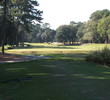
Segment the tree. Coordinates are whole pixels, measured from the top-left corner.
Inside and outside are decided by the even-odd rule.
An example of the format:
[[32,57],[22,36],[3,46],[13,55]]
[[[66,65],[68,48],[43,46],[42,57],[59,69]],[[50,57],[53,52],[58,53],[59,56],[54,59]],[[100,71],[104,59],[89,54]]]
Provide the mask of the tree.
[[76,24],[74,27],[74,25],[70,25],[68,26],[70,30],[70,31],[68,35],[68,38],[69,44],[73,44],[77,39],[76,34],[78,29]]
[[92,26],[94,27],[94,31],[93,32],[97,34],[94,34],[96,40],[97,38],[98,40],[98,41],[103,43],[105,40],[108,44],[109,38],[109,36],[107,34],[109,33],[105,31],[109,29],[106,29],[110,27],[108,27],[109,19],[107,24],[107,22],[104,22],[108,19],[110,18],[108,18],[110,15],[110,11],[106,9],[103,10],[99,10],[93,13],[92,13],[90,18],[92,21],[92,23],[96,23]]
[[[30,34],[27,35],[27,41],[30,42],[41,42],[39,43],[46,42],[53,42],[54,40],[54,36],[55,38],[56,31],[52,29],[48,26],[50,26],[49,22],[47,25],[47,23],[45,24],[46,23],[42,24],[44,25],[36,24],[32,26]],[[44,28],[44,26],[45,26],[45,27]]]
[[40,41],[39,38],[38,34],[40,34],[41,37],[42,29],[42,28],[40,24],[37,24],[33,26],[32,31],[29,35],[29,39],[28,37],[27,41],[32,42],[36,42]]
[[74,42],[78,40],[77,36],[77,32],[79,28],[83,23],[81,22],[77,22],[77,23],[73,21],[71,21],[70,24],[70,28],[71,32],[70,39],[71,40],[70,43],[71,41],[73,45],[73,41]]
[[67,28],[66,30],[67,25],[62,25],[58,27],[56,31],[56,36],[55,37],[58,42],[63,42],[65,44],[66,41],[67,43],[67,38],[66,40],[67,36],[66,38]]
[[42,27],[43,29],[50,28],[52,26],[48,23],[43,23]]
[[4,7],[3,10],[4,14],[3,12],[3,19],[1,20],[3,20],[1,25],[2,31],[1,30],[2,34],[2,52],[4,55],[4,47],[6,34],[6,19],[7,9],[6,8],[7,4],[7,0],[4,0],[3,7]]
[[4,0],[4,1],[0,3],[0,16],[4,18],[1,21],[1,26],[4,26],[4,28],[1,33],[2,33],[2,53],[4,53],[4,45],[7,39],[7,37],[9,40],[10,38],[9,39],[8,36],[7,32],[8,33],[11,27],[9,28],[10,27],[6,25],[10,25],[6,23],[12,23],[13,25],[13,27],[15,31],[13,31],[17,34],[12,34],[15,36],[12,36],[18,45],[19,39],[18,41],[19,33],[19,29],[21,26],[25,28],[29,33],[30,29],[30,28],[32,24],[35,20],[39,22],[43,19],[41,18],[42,14],[42,11],[41,11],[37,9],[35,9],[35,6],[39,6],[38,2],[35,0],[21,0],[23,1],[19,0]]
[[70,25],[75,26],[73,25],[77,25],[77,23],[73,21],[72,22],[71,20]]
[[90,19],[95,20],[93,21],[98,21],[104,17],[110,16],[110,11],[106,9],[102,10],[98,10],[91,14]]
[[43,29],[43,33],[42,33],[41,37],[44,42],[53,42],[54,41],[55,33],[57,33],[53,30],[49,28],[45,28],[47,29]]
[[83,35],[85,34],[84,30],[85,32],[85,23],[83,23],[78,29],[76,36],[78,40],[78,41],[83,42]]
[[78,24],[72,25],[74,24],[70,25],[62,25],[57,28],[56,33],[56,38],[58,42],[63,42],[65,44],[67,42],[70,44],[76,41],[77,25]]
[[105,43],[109,43],[110,37],[110,16],[103,18],[99,21],[98,26],[98,31],[100,34],[100,35],[103,39]]
[[79,28],[77,34],[77,38],[78,36],[79,41],[83,42],[96,43],[104,43],[106,41],[107,44],[109,41],[109,21],[110,11],[106,9],[105,9],[103,10],[99,11],[101,10],[95,11],[95,12],[91,14],[90,20],[89,20],[80,27]]

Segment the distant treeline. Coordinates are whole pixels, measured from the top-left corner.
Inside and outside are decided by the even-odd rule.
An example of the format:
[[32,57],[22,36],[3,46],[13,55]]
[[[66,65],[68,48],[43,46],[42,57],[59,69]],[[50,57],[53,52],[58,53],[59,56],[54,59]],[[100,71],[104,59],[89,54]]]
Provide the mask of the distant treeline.
[[61,42],[65,44],[68,43],[68,44],[72,44],[76,42],[85,43],[109,43],[110,41],[110,11],[106,9],[102,10],[98,10],[91,14],[90,19],[86,22],[79,22],[71,21],[69,25],[65,25],[57,26],[59,27],[55,30],[51,29],[50,24],[48,23],[39,23],[35,24],[34,21],[40,22],[42,20],[41,15],[42,17],[42,11],[38,11],[40,10],[34,8],[34,6],[38,6],[38,2],[33,0],[25,0],[21,2],[20,0],[15,0],[15,2],[14,2],[10,0],[10,2],[7,1],[6,12],[9,12],[6,14],[4,14],[5,8],[2,1],[1,3],[0,1],[0,45],[4,44],[8,44],[14,46],[18,46],[19,43],[28,42],[35,42],[39,43],[46,42]]
[[32,30],[31,34],[28,34],[27,39],[26,41],[31,42],[56,42],[54,41],[58,42],[67,43],[71,44],[75,42],[86,43],[109,43],[110,41],[110,11],[106,9],[102,10],[98,10],[91,14],[90,18],[87,22],[81,23],[83,22],[77,22],[79,23],[72,21],[71,21],[69,25],[63,25],[59,26],[56,30],[54,30],[50,28],[50,24],[49,23],[45,23],[41,26],[42,25],[38,24],[33,27],[33,32]]

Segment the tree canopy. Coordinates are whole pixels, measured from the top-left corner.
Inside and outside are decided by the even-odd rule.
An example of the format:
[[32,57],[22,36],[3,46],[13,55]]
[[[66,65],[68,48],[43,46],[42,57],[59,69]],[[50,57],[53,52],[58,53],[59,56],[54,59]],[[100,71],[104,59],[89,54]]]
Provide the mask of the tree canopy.
[[109,29],[110,25],[110,11],[106,9],[102,10],[98,10],[92,13],[90,19],[91,20],[89,20],[85,23],[81,24],[83,25],[78,29],[77,35],[77,39],[78,38],[80,42],[85,42],[100,43],[109,43],[110,41],[110,27]]
[[44,13],[36,8],[40,4],[35,0],[1,0],[0,3],[0,46],[1,44],[3,49],[2,51],[3,53],[4,47],[4,45],[7,44],[14,46],[18,46],[20,42],[61,42],[65,44],[68,43],[68,44],[72,44],[77,42],[84,43],[110,43],[110,11],[106,9],[102,10],[98,10],[92,13],[89,20],[86,22],[79,22],[71,21],[70,24],[66,25],[60,25],[56,30],[52,29],[51,30],[51,26],[47,21],[46,23],[42,23],[42,13]]
[[[17,44],[21,41],[20,40],[19,38],[21,34],[20,33],[22,32],[22,34],[26,33],[31,31],[31,27],[34,22],[34,21],[41,22],[42,18],[42,16],[41,18],[43,12],[35,8],[37,6],[39,6],[38,2],[35,0],[21,0],[23,1],[19,0],[1,0],[0,5],[0,33],[1,33],[0,35],[1,39],[0,44],[2,44],[2,51],[4,54],[4,45],[8,43],[8,44],[15,45],[19,45]],[[23,30],[25,31],[23,33],[22,29]],[[26,29],[27,32],[25,32]]]

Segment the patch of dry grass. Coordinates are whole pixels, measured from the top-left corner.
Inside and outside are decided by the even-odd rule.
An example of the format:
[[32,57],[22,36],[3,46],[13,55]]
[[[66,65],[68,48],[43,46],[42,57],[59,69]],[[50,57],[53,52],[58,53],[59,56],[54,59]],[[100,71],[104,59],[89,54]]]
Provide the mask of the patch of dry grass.
[[62,53],[60,54],[65,53],[82,53],[89,52],[100,49],[104,48],[105,46],[109,48],[110,48],[110,44],[88,44],[77,46],[63,46],[51,45],[44,43],[39,43],[41,44],[37,43],[31,43],[30,45],[32,46],[28,48],[18,48],[14,49],[6,50],[7,53],[18,54],[43,54],[47,53],[45,54],[52,53]]

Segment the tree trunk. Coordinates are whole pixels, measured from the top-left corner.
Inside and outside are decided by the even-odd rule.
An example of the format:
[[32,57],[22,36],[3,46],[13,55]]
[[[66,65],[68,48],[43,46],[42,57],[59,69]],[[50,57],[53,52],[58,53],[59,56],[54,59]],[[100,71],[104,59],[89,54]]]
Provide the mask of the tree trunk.
[[3,55],[5,53],[4,50],[5,52],[4,47],[4,39],[2,42],[2,51]]
[[107,35],[107,40],[106,40],[108,44],[109,42],[109,37]]
[[4,0],[4,7],[3,11],[4,9],[3,20],[3,24],[2,25],[3,29],[3,33],[1,34],[3,34],[2,45],[2,51],[3,55],[5,52],[4,48],[5,42],[6,28],[6,11],[7,13],[6,8],[7,4],[7,0]]
[[109,37],[107,33],[106,35],[105,44],[108,44],[109,42]]

